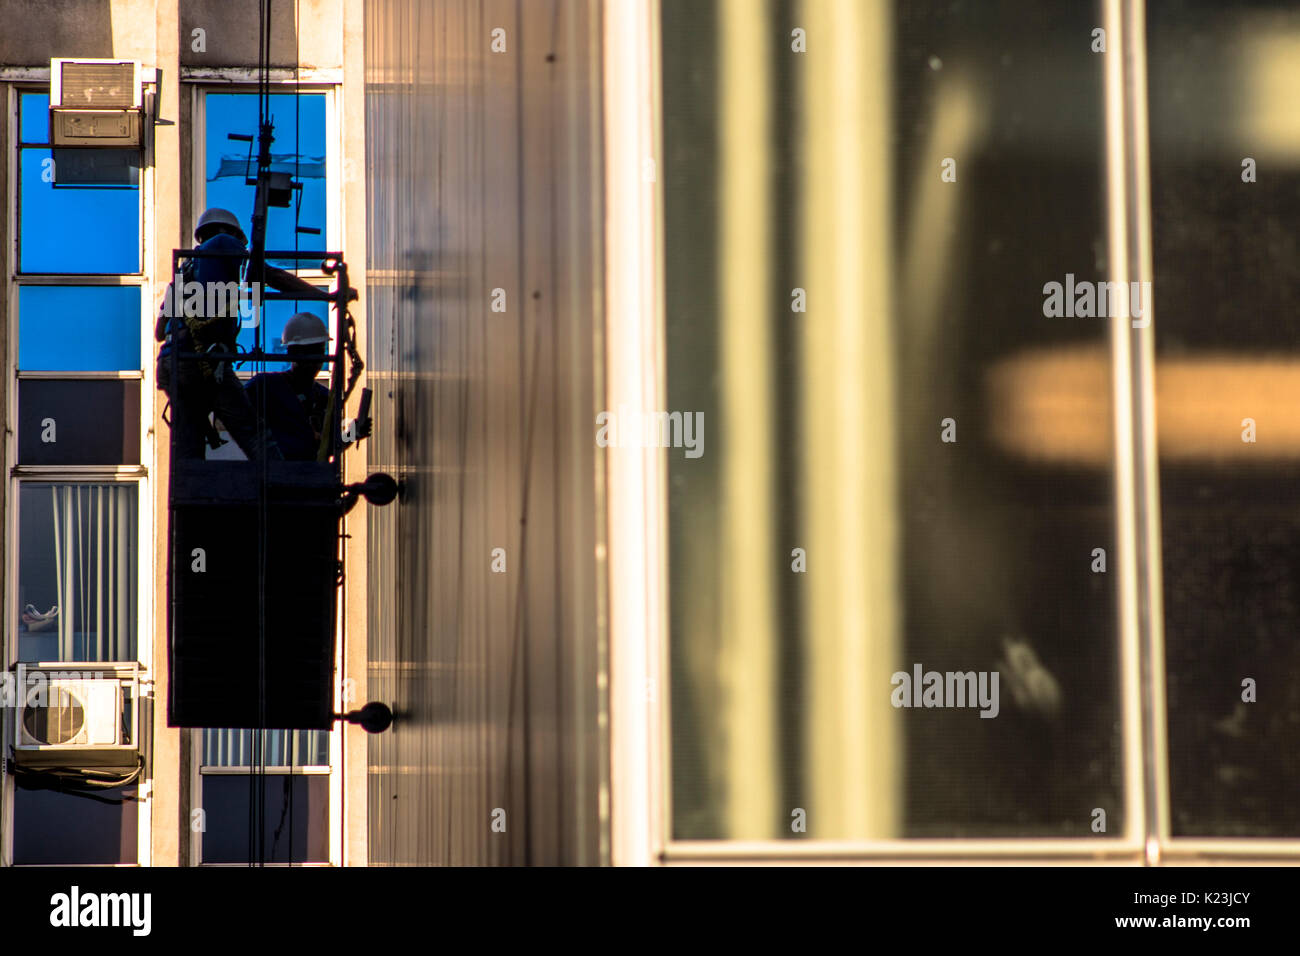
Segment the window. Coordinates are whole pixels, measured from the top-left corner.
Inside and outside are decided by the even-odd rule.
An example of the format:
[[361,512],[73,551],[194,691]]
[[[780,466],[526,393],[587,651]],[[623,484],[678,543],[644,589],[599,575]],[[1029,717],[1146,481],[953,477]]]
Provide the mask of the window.
[[64,865],[135,864],[138,859],[138,791],[134,786],[106,791],[101,794],[80,795],[46,790],[15,789],[14,812],[15,817],[13,863],[17,865]]
[[43,379],[22,379],[19,383],[19,463],[24,466],[69,465],[138,465],[140,461],[140,390],[138,382],[118,379],[62,380]]
[[20,93],[19,200],[19,272],[27,273],[92,274],[139,274],[141,265],[141,205],[139,183],[124,185],[68,185],[59,183],[55,156],[48,139],[49,97],[46,93]]
[[[261,319],[264,324],[262,332],[262,348],[268,352],[284,352],[281,337],[285,324],[293,314],[304,311],[311,312],[323,318],[332,338],[335,334],[336,319],[334,310],[325,303],[314,301],[286,300],[266,301]],[[265,362],[261,363],[247,363],[238,370],[249,375],[265,371],[283,371],[288,367],[282,362]],[[252,350],[255,340],[255,329],[246,323],[237,338],[237,346],[245,350]],[[321,372],[322,380],[328,380],[328,365]],[[322,290],[328,291],[327,286],[321,285]]]
[[200,771],[201,801],[205,826],[199,839],[202,864],[247,864],[257,849],[250,846],[251,807],[260,803],[265,863],[324,863],[329,861],[329,732],[320,731],[263,731],[261,759],[267,771],[262,777],[251,774],[255,730],[203,730],[203,756]]
[[[328,863],[330,855],[330,733],[322,731],[263,731],[262,777],[251,773],[255,730],[209,729],[202,731],[202,753],[198,768],[199,805],[204,810],[205,830],[194,839],[201,864],[246,864],[257,851],[250,838],[251,811],[261,808],[264,860],[268,863]],[[269,103],[275,123],[274,170],[288,172],[302,187],[289,208],[272,207],[268,212],[266,249],[320,253],[330,249],[332,199],[328,139],[330,94],[307,90],[297,97],[290,93],[273,93]],[[257,97],[252,91],[208,91],[197,93],[196,141],[201,144],[202,182],[195,182],[195,210],[219,206],[235,213],[248,231],[255,190],[244,181],[257,171],[248,143],[228,139],[230,134],[257,134]],[[326,321],[332,337],[337,329],[334,311],[318,301],[266,300],[256,325],[246,319],[236,341],[239,349],[283,352],[280,336],[289,317],[299,311],[314,312]],[[329,280],[315,280],[320,274],[318,257],[298,260],[269,258],[268,263],[298,273],[326,290]],[[241,378],[288,368],[283,362],[245,363],[237,370]],[[232,440],[219,450],[206,452],[209,459],[244,457]],[[319,234],[299,231],[299,227],[319,230]]]
[[[290,208],[272,208],[268,215],[266,246],[268,250],[326,251],[329,234],[327,176],[327,96],[323,93],[304,92],[298,97],[288,93],[271,95],[270,108],[275,124],[275,140],[272,146],[273,170],[290,173],[302,186]],[[207,92],[203,97],[204,131],[203,135],[204,181],[196,191],[202,206],[228,208],[246,224],[252,211],[255,189],[244,181],[256,175],[256,142],[250,159],[249,144],[229,139],[229,134],[257,136],[257,96],[250,92]],[[288,269],[303,266],[290,260],[269,259],[272,264]],[[297,232],[299,227],[319,230],[319,235]]]
[[[150,506],[142,499],[142,362],[153,327],[144,293],[143,193],[137,152],[53,149],[49,144],[48,93],[19,90],[16,95],[18,141],[14,144],[17,172],[8,201],[17,204],[17,242],[7,267],[16,277],[9,301],[11,358],[17,380],[8,426],[16,436],[17,462],[10,476],[7,519],[16,545],[7,586],[6,662],[131,664],[149,658],[149,642],[141,642],[142,566],[150,567]],[[135,785],[84,796],[49,790],[16,788],[12,804],[13,864],[137,863],[141,827]]]
[[[1146,31],[1111,30],[1127,47],[1107,52],[1147,79],[1115,91],[1093,43],[1111,8],[1089,3],[1048,16],[1034,3],[848,5],[833,22],[819,5],[662,3],[666,406],[709,422],[702,456],[668,448],[670,857],[713,852],[673,841],[886,841],[902,857],[916,838],[949,839],[942,853],[1013,855],[1049,837],[1055,852],[1123,857],[1293,853],[1300,830],[1295,763],[1279,759],[1300,720],[1300,691],[1273,676],[1296,671],[1297,478],[1295,280],[1300,156],[1291,91],[1300,18],[1288,4],[1146,3]],[[791,56],[787,17],[827,45],[818,56]],[[962,838],[1003,839],[973,851]]]
[[[1109,834],[1125,827],[1113,578],[1089,572],[1091,549],[1114,550],[1110,460],[1070,472],[1042,466],[998,432],[1003,379],[1042,350],[1105,349],[1106,324],[1045,320],[1040,289],[1046,280],[1090,267],[1105,233],[1100,115],[1078,113],[1067,149],[1058,149],[1054,118],[1033,106],[1037,88],[1013,82],[988,44],[1031,43],[1018,3],[1013,14],[934,3],[898,5],[890,18],[870,3],[857,23],[831,22],[813,5],[809,36],[839,35],[839,54],[791,58],[788,31],[746,29],[757,8],[719,3],[713,29],[701,29],[694,3],[665,3],[663,37],[668,409],[702,418],[703,454],[668,449],[672,716],[672,832],[675,839],[879,839],[1019,836],[1092,838],[1092,808],[1105,808]],[[1048,69],[1079,102],[1102,102],[1102,69],[1085,44],[1063,45]],[[963,706],[920,708],[921,686],[893,706],[894,674],[914,680],[918,673],[962,674]],[[1021,703],[1007,663],[1032,660],[1072,708],[1064,720],[1051,693]],[[1087,6],[1031,30],[1033,37],[1087,35],[1095,15]],[[843,121],[850,101],[865,115],[903,117],[891,131]],[[959,155],[959,185],[942,182],[942,160]],[[855,74],[836,72],[836,61],[892,65]],[[1044,207],[1072,225],[1068,230],[1042,230]],[[1002,671],[1000,701],[988,676]]]
[[25,661],[130,661],[136,659],[138,612],[138,488],[134,483],[108,484],[32,482],[19,483],[18,625],[18,659]]
[[19,290],[19,343],[18,366],[21,371],[100,371],[137,370],[141,368],[141,291],[139,286],[24,285]]
[[[290,208],[272,207],[268,212],[266,249],[320,253],[329,250],[330,221],[328,136],[329,94],[309,91],[300,94],[276,93],[269,98],[275,125],[275,141],[272,147],[273,169],[290,173],[302,186]],[[250,156],[247,143],[229,139],[229,134],[252,135],[257,131],[257,96],[251,92],[206,92],[199,95],[202,130],[204,183],[196,183],[196,209],[219,207],[235,212],[247,230],[256,190],[244,181],[256,173],[255,152]],[[325,321],[332,337],[336,335],[336,312],[316,301],[275,300],[264,302],[262,314],[254,321],[245,319],[237,340],[237,348],[251,352],[259,342],[265,352],[283,351],[279,337],[289,317],[300,311],[314,312]],[[267,262],[310,278],[320,274],[318,259],[289,260],[271,257]],[[244,381],[259,373],[285,371],[285,362],[247,362],[236,371]],[[205,452],[208,459],[243,459],[243,453],[222,429],[223,447]],[[318,376],[323,383],[329,382],[328,363]],[[319,234],[298,231],[300,227],[319,230]],[[313,283],[327,291],[328,282]]]
[[1300,628],[1296,583],[1300,578],[1300,441],[1295,430],[1300,340],[1294,321],[1300,266],[1297,256],[1300,172],[1293,101],[1294,41],[1300,34],[1300,14],[1290,3],[1270,2],[1239,8],[1200,0],[1183,4],[1148,3],[1152,250],[1157,311],[1154,337],[1166,671],[1168,684],[1169,824],[1174,838],[1300,838],[1300,767],[1292,756],[1300,712],[1300,651],[1292,637]]

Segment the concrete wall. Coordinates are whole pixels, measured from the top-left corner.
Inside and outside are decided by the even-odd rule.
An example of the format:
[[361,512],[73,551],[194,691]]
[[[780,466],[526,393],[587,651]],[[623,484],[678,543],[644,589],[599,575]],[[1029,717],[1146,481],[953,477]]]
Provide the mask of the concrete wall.
[[4,0],[0,5],[0,20],[5,26],[0,32],[0,66],[48,66],[51,57],[118,57],[143,60],[153,65],[156,37],[156,23],[166,18],[168,8],[177,4],[150,0]]
[[[181,64],[187,67],[226,66],[258,66],[258,0],[185,0],[181,4]],[[303,68],[340,67],[343,59],[343,30],[344,0],[276,0],[272,10],[271,58],[273,67],[291,67],[296,62]]]
[[[599,5],[593,0],[379,1],[366,4],[369,356],[377,428],[370,449],[372,468],[389,470],[407,483],[400,503],[370,513],[370,698],[391,702],[399,716],[391,732],[371,740],[370,861],[393,864],[590,864],[602,860],[598,723],[597,524],[599,506],[594,419],[599,407],[602,314]],[[491,52],[495,28],[503,29],[504,52]],[[492,570],[496,548],[505,571]]]

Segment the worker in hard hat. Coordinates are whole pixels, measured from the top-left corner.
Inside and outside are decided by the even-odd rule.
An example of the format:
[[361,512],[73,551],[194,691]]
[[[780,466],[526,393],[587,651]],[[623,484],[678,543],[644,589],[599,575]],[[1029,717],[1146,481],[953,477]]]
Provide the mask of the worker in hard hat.
[[[258,429],[254,412],[229,360],[180,359],[177,383],[171,383],[171,349],[187,352],[234,352],[240,323],[237,305],[217,298],[212,314],[191,315],[189,309],[177,309],[175,290],[170,284],[160,309],[154,337],[163,344],[156,367],[158,386],[168,394],[172,408],[173,454],[181,458],[204,458],[204,440],[214,449],[222,443],[209,417],[214,412],[249,460],[284,458],[274,439]],[[197,282],[202,289],[214,289],[213,283],[238,285],[246,252],[247,239],[236,216],[228,210],[213,207],[205,211],[198,220],[194,235],[199,251],[225,253],[223,257],[202,257],[187,260],[182,278],[186,284]],[[266,265],[265,283],[276,290],[317,297],[320,291],[287,271]]]
[[[329,335],[325,321],[311,312],[299,312],[288,320],[281,335],[281,348],[296,359],[287,371],[257,374],[245,386],[251,405],[261,416],[275,443],[287,460],[316,460],[329,409],[329,390],[316,380],[328,351]],[[370,420],[358,421],[350,440],[357,440],[370,434]]]

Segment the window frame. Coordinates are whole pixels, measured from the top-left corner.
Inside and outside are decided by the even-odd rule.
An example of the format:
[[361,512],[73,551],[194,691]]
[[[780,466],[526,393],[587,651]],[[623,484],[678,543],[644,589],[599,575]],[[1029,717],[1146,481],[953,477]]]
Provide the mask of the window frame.
[[[338,106],[339,88],[337,84],[315,82],[298,84],[298,91],[305,94],[323,94],[325,108],[326,186],[326,224],[323,238],[327,250],[340,249],[342,188],[340,161],[341,147],[339,136]],[[208,94],[256,94],[257,85],[235,82],[220,84],[207,80],[191,82],[191,161],[190,222],[196,222],[206,207],[206,98]],[[318,266],[311,268],[292,270],[306,281],[330,279]],[[295,87],[292,81],[271,82],[272,94],[286,95],[294,92]],[[241,210],[232,210],[238,215],[242,215]]]
[[[337,816],[334,780],[335,775],[332,767],[318,766],[305,767],[267,766],[264,773],[268,776],[326,776],[331,778],[327,790],[329,805],[327,842],[329,846],[329,859],[324,861],[282,862],[267,862],[258,865],[268,868],[291,868],[310,867],[325,868],[337,866],[334,834]],[[191,791],[195,804],[194,809],[202,808],[203,792],[203,778],[211,776],[238,776],[247,778],[251,773],[251,767],[217,767],[200,764],[200,759],[195,759],[191,772]],[[203,859],[203,833],[191,827],[190,852],[191,865],[208,868],[237,867],[246,868],[251,864],[238,862],[208,862]],[[331,731],[331,753],[335,747],[333,739],[335,734]],[[200,742],[202,731],[195,731]]]
[[[120,283],[110,282],[104,284],[145,284],[149,261],[146,209],[148,205],[146,197],[146,174],[152,171],[152,165],[142,164],[136,190],[138,197],[137,219],[139,263],[136,271],[128,273],[107,273],[103,272],[69,273],[41,271],[21,272],[20,235],[22,217],[21,202],[21,182],[17,179],[21,174],[21,151],[26,148],[41,148],[34,144],[28,145],[21,142],[19,116],[22,95],[35,93],[49,95],[50,88],[16,84],[10,87],[13,102],[9,105],[10,115],[11,146],[9,160],[10,180],[13,184],[11,206],[14,251],[10,275],[16,281],[25,277],[50,277],[56,279],[65,279],[70,275],[107,279],[128,278],[139,279],[134,283]],[[53,150],[53,145],[46,144],[45,148]],[[143,156],[146,151],[142,145],[141,150]]]
[[[5,450],[10,467],[5,479],[4,538],[8,550],[3,585],[8,608],[15,608],[18,582],[18,492],[21,482],[31,480],[94,484],[131,482],[137,485],[137,629],[135,662],[103,662],[102,668],[137,666],[140,707],[154,703],[154,655],[153,560],[154,510],[149,468],[153,447],[152,360],[152,336],[153,238],[151,234],[155,171],[151,161],[142,166],[138,191],[139,209],[140,265],[137,272],[118,274],[19,273],[19,106],[22,93],[49,92],[49,67],[29,69],[2,86],[0,101],[5,111],[6,217],[10,237],[0,258],[6,277],[7,366]],[[18,392],[21,379],[73,380],[106,379],[138,380],[140,384],[139,420],[140,466],[18,466]],[[139,324],[141,368],[130,370],[70,370],[23,372],[18,370],[19,291],[26,286],[135,286],[140,288]],[[152,776],[147,776],[137,783],[137,862],[94,866],[146,867],[152,863]],[[0,866],[13,866],[15,785],[10,774],[0,774]],[[8,672],[17,664],[17,610],[3,619],[0,662]],[[153,70],[140,71],[148,95],[157,85]],[[140,745],[145,751],[153,731],[142,723]],[[0,721],[6,734],[11,732],[12,713],[6,713]]]
[[[267,867],[328,867],[340,865],[338,852],[341,847],[339,800],[336,791],[341,773],[337,771],[341,762],[336,731],[329,731],[329,765],[266,766],[265,771],[267,775],[329,776],[330,780],[327,791],[329,800],[328,829],[329,860],[321,861],[261,864]],[[190,763],[190,790],[193,809],[202,809],[204,776],[237,776],[248,777],[252,772],[251,766],[217,766],[203,763],[203,729],[193,729],[192,734],[194,756]],[[203,833],[190,827],[190,855],[191,865],[203,867],[248,867],[248,863],[228,863],[206,862],[203,858]]]
[[[1070,838],[827,840],[681,840],[672,838],[669,652],[666,450],[653,449],[606,454],[608,551],[601,571],[607,576],[608,647],[626,650],[609,658],[609,762],[611,859],[616,864],[945,863],[1156,865],[1214,862],[1268,863],[1300,857],[1300,839],[1175,837],[1171,834],[1158,461],[1155,437],[1154,307],[1144,328],[1131,328],[1126,318],[1111,320],[1109,346],[1113,403],[1117,621],[1125,824],[1122,835]],[[606,313],[624,318],[607,326],[603,368],[607,406],[668,408],[663,364],[665,333],[663,255],[665,236],[661,184],[638,181],[643,156],[662,164],[662,67],[658,4],[653,0],[630,0],[603,20]],[[1111,46],[1104,69],[1105,213],[1112,281],[1152,280],[1145,3],[1098,0],[1097,10]]]
[[[343,83],[316,79],[295,84],[292,78],[271,80],[272,94],[290,94],[295,91],[325,95],[326,215],[324,238],[327,250],[339,250],[342,245],[344,192],[340,111]],[[196,222],[206,206],[206,96],[210,93],[257,93],[257,85],[239,77],[240,70],[230,70],[232,78],[224,81],[220,71],[181,75],[182,87],[188,86],[190,163],[189,223]],[[295,863],[266,863],[266,867],[327,867],[343,865],[343,792],[342,735],[337,726],[329,734],[329,767],[293,767],[291,773],[329,775],[328,841],[330,858],[325,862]],[[190,808],[201,809],[203,776],[247,773],[249,768],[219,767],[203,764],[203,729],[190,729],[189,754]],[[240,863],[205,863],[202,859],[202,834],[190,828],[189,865],[209,867],[248,866]],[[317,267],[291,270],[302,279],[315,285],[332,285],[332,278]],[[343,673],[343,641],[335,640],[335,707],[342,707],[338,676]],[[338,335],[335,311],[326,309],[326,321],[331,337]],[[258,369],[246,368],[239,371],[240,379],[246,382]],[[341,601],[336,622],[336,633],[341,633],[342,609]],[[290,772],[290,768],[265,768],[268,774]],[[181,99],[186,102],[186,91],[182,88]],[[328,374],[328,365],[321,374]]]
[[[70,369],[66,370],[52,369],[25,370],[18,366],[18,310],[21,289],[37,287],[75,288],[96,287],[138,288],[140,292],[140,319],[142,337],[147,331],[149,343],[153,343],[150,295],[150,283],[141,277],[129,276],[81,276],[66,274],[42,274],[36,275],[16,276],[11,284],[12,294],[10,301],[14,318],[12,333],[15,344],[12,354],[12,365],[19,379],[38,378],[119,378],[144,380],[146,366],[152,364],[151,350],[142,339],[140,346],[140,369]],[[92,281],[73,281],[80,278]]]
[[[202,808],[204,778],[211,776],[232,776],[249,777],[254,769],[248,765],[216,765],[203,763],[203,729],[195,729],[194,734],[196,753],[191,772],[191,791],[197,804],[196,809]],[[267,765],[264,772],[268,775],[333,776],[334,765],[335,733],[330,731],[330,763],[319,765]],[[279,863],[266,862],[264,866],[293,867],[324,867],[333,865],[332,832],[335,814],[335,799],[331,785],[327,791],[330,804],[327,840],[331,845],[330,859],[326,861]],[[235,866],[246,867],[248,863],[228,863],[208,862],[203,859],[203,832],[191,830],[191,859],[196,866],[211,867]],[[294,736],[309,731],[287,731]],[[291,743],[292,750],[297,743]]]
[[[19,503],[23,484],[135,485],[137,498],[136,532],[138,552],[146,552],[144,533],[149,523],[147,514],[151,509],[144,466],[13,466],[7,490],[12,502],[7,541],[7,553],[12,556],[5,577],[5,597],[9,610],[4,623],[6,632],[16,638],[6,642],[5,669],[10,670],[19,663],[17,642],[19,545],[21,536]],[[146,629],[145,616],[150,615],[153,596],[153,573],[145,573],[146,563],[137,555],[136,601],[137,605],[136,657],[128,661],[84,662],[62,661],[24,662],[30,666],[83,666],[92,663],[103,669],[137,667],[141,675],[140,684],[152,688],[151,670],[153,655],[152,628]]]

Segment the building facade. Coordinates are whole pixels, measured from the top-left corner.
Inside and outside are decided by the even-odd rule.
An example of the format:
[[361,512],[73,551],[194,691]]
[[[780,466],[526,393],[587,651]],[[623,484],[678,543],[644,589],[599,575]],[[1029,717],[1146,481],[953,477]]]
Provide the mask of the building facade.
[[[171,278],[173,248],[191,247],[194,224],[206,206],[229,207],[248,229],[253,190],[244,184],[247,146],[227,137],[257,132],[258,3],[90,2],[3,5],[0,78],[6,120],[0,127],[3,148],[5,287],[0,301],[6,338],[5,665],[11,675],[38,664],[73,677],[121,675],[129,740],[142,758],[134,784],[87,795],[64,792],[6,762],[0,846],[5,864],[183,865],[248,863],[250,804],[264,803],[267,863],[364,864],[365,805],[349,799],[345,765],[364,791],[365,747],[359,728],[327,732],[267,732],[258,767],[251,731],[167,727],[166,549],[168,436],[165,395],[156,388],[154,325],[157,305]],[[267,248],[347,250],[358,275],[364,268],[360,3],[310,2],[275,5],[271,46],[275,157],[305,184],[296,208],[271,212]],[[74,183],[74,155],[50,145],[51,61],[56,58],[137,62],[145,130],[143,151],[118,182]],[[339,708],[350,703],[349,687],[364,686],[365,524],[360,512],[348,519],[348,580],[343,593],[340,652],[336,665]],[[266,305],[266,344],[272,349],[289,314],[317,303],[275,302]],[[22,728],[18,708],[6,708],[6,757]],[[317,267],[298,274],[322,286],[329,282]],[[364,299],[352,309],[364,336]],[[350,475],[362,476],[365,462],[355,460]],[[348,68],[344,48],[358,52]],[[250,322],[240,344],[251,345]]]
[[[1289,4],[1109,0],[1079,5],[811,0],[277,0],[270,43],[277,160],[303,183],[301,203],[271,219],[278,243],[344,252],[362,296],[353,308],[373,399],[374,434],[346,459],[349,481],[384,470],[402,482],[395,505],[348,514],[334,692],[339,710],[380,700],[396,718],[385,734],[268,732],[260,768],[247,733],[166,726],[166,404],[154,381],[153,309],[203,207],[251,208],[237,134],[254,132],[258,5],[250,0],[77,0],[51,6],[0,0],[1,167],[5,437],[4,669],[95,670],[130,688],[139,777],[90,799],[42,785],[7,759],[0,798],[2,864],[247,865],[259,829],[271,864],[401,866],[825,861],[1166,863],[1296,859],[1300,843],[1291,742],[1300,717],[1295,490],[1300,395],[1291,325],[1300,122],[1291,106],[1300,20]],[[111,184],[77,185],[51,139],[52,58],[134,60],[148,125],[144,158]],[[5,755],[24,730],[19,707],[5,708]],[[294,308],[267,308],[269,337]]]

